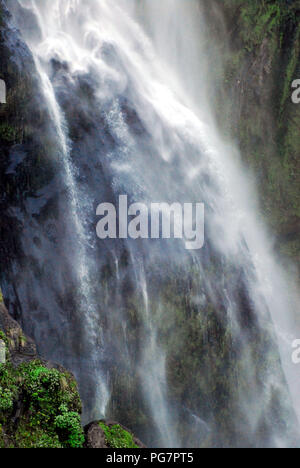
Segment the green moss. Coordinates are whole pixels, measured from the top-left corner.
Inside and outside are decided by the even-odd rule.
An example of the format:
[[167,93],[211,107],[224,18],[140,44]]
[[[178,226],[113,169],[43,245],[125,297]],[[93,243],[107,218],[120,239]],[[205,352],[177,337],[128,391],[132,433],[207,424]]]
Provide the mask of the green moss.
[[0,339],[4,341],[6,344],[7,345],[8,345],[8,341],[6,336],[4,332],[0,330]]
[[4,426],[9,421],[13,411],[14,405],[17,399],[18,395],[18,386],[16,380],[16,376],[13,367],[9,361],[6,365],[0,365],[0,424]]
[[16,136],[16,132],[14,128],[8,124],[6,123],[1,123],[0,126],[0,140],[2,140],[6,142],[11,143],[15,142]]
[[43,429],[37,426],[33,426],[32,424],[22,421],[19,425],[15,436],[16,440],[16,444],[18,448],[64,448],[60,442],[57,434],[53,433],[51,434]]
[[291,100],[292,89],[291,85],[293,80],[299,77],[300,69],[300,28],[299,23],[300,3],[281,0],[216,0],[224,13],[229,33],[230,47],[224,49],[224,74],[219,83],[220,90],[217,105],[219,111],[219,122],[226,138],[237,140],[244,160],[257,176],[259,183],[258,187],[261,203],[261,215],[281,242],[278,251],[300,263],[300,242],[294,240],[294,226],[300,216],[300,181],[299,160],[300,136],[299,132],[300,120],[300,107],[293,104]]
[[254,46],[259,46],[261,43],[264,37],[271,33],[280,23],[281,19],[281,9],[278,3],[272,3],[268,4],[267,2],[259,0],[260,1],[252,1],[250,5],[246,1],[241,8],[241,18],[242,22],[241,29],[243,39],[246,45],[247,50],[252,51]]
[[[70,374],[60,372],[56,369],[48,369],[39,361],[21,364],[16,370],[10,363],[0,366],[0,424],[4,433],[8,434],[15,448],[41,448],[45,447],[54,448],[73,448],[82,447],[84,441],[83,430],[80,423],[81,403],[74,380]],[[16,426],[10,423],[16,406],[21,404],[22,408],[21,415]]]
[[4,387],[0,386],[0,412],[4,412],[9,411],[13,408],[13,396],[14,396],[11,390],[7,388],[2,388]]
[[55,418],[55,425],[60,435],[60,440],[62,440],[65,447],[74,448],[82,448],[84,441],[84,436],[83,431],[81,425],[80,418],[79,414],[73,411],[69,411],[67,405],[62,405],[58,410],[62,413]]
[[109,427],[103,422],[99,422],[99,425],[104,431],[107,444],[110,448],[138,448],[138,446],[134,443],[133,436],[128,432],[123,429],[120,425],[116,425]]

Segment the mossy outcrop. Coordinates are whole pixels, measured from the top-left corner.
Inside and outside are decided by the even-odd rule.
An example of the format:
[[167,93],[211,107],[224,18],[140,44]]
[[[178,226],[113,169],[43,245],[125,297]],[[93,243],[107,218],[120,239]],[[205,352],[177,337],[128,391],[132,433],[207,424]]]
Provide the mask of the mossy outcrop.
[[137,439],[130,430],[116,422],[108,421],[92,422],[83,429],[81,422],[81,401],[78,393],[76,380],[73,375],[60,366],[44,361],[38,357],[34,342],[23,334],[21,327],[10,317],[4,305],[0,305],[0,343],[4,343],[6,352],[5,362],[0,363],[0,448],[144,448],[142,442]]
[[144,444],[138,439],[134,435],[130,430],[119,424],[116,422],[103,420],[91,423],[85,427],[85,434],[86,438],[85,447],[88,448],[113,448],[117,449],[126,448],[145,448]]
[[20,327],[8,314],[5,308],[1,305],[0,312],[0,339],[6,344],[6,362],[0,365],[0,448],[82,448],[84,441],[83,430],[80,423],[81,405],[76,382],[73,376],[63,368],[41,360],[37,356],[34,343],[28,337],[24,336]]

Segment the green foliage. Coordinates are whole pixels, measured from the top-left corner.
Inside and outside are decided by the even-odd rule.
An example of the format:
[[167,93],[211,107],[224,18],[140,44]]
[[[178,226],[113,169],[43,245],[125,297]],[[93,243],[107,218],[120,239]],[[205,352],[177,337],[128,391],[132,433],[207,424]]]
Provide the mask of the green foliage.
[[11,390],[7,388],[2,388],[4,387],[0,386],[0,412],[9,411],[13,408],[13,394]]
[[19,448],[63,448],[63,446],[59,440],[58,435],[49,430],[47,431],[40,427],[24,420],[19,423],[16,433],[15,437],[16,441],[16,446]]
[[300,239],[296,235],[296,228],[300,214],[300,179],[299,162],[300,136],[299,132],[300,120],[300,107],[291,102],[292,89],[291,85],[293,80],[299,78],[300,68],[300,5],[299,1],[273,0],[216,0],[224,11],[230,37],[230,48],[224,49],[224,76],[220,83],[220,97],[217,108],[221,109],[219,122],[225,134],[238,140],[243,158],[259,178],[259,186],[262,210],[262,215],[269,223],[276,237],[280,240],[278,248],[282,254],[290,257],[300,264]]
[[55,426],[59,431],[60,439],[65,447],[74,448],[82,448],[84,441],[84,436],[83,431],[81,426],[80,417],[78,413],[68,411],[67,405],[62,405],[59,409],[61,413],[55,419]]
[[[0,424],[4,431],[9,434],[16,448],[75,448],[83,446],[84,438],[80,420],[81,404],[76,385],[71,375],[60,372],[56,369],[50,369],[46,367],[39,360],[21,364],[16,370],[10,363],[0,366]],[[11,426],[10,417],[16,402],[22,405],[21,416],[18,421],[17,427]]]
[[40,361],[31,361],[33,362],[23,364],[19,367],[18,371],[24,380],[23,387],[27,397],[31,404],[38,408],[45,410],[49,414],[54,408],[57,409],[62,405],[67,405],[72,411],[81,412],[81,405],[76,386],[69,374],[60,372],[56,369],[49,369],[43,366]]
[[277,30],[280,41],[278,45],[282,45],[283,34],[283,30],[286,24],[293,22],[297,24],[297,18],[299,7],[295,2],[288,2],[284,0],[219,0],[219,3],[223,3],[226,12],[231,21],[235,21],[239,28],[239,34],[242,39],[244,44],[248,50],[253,50],[253,46],[259,46],[263,39],[271,35]]
[[4,140],[5,142],[12,143],[15,141],[16,136],[16,132],[14,128],[8,124],[6,123],[1,123],[0,126],[0,140]]
[[0,426],[5,425],[6,422],[10,420],[10,417],[13,411],[14,406],[18,393],[18,388],[15,377],[14,370],[9,361],[8,363],[0,365]]
[[51,411],[52,407],[51,403],[54,403],[54,398],[57,399],[56,393],[59,393],[60,389],[60,373],[55,369],[48,369],[44,367],[33,364],[34,365],[25,365],[21,370],[24,376],[24,382],[23,387],[26,393],[28,400],[32,405],[36,405],[40,408],[44,408],[49,411]]
[[123,429],[120,425],[116,425],[109,427],[103,422],[99,422],[100,427],[103,429],[105,436],[107,444],[110,448],[138,448],[138,446],[134,443],[133,436],[128,432]]

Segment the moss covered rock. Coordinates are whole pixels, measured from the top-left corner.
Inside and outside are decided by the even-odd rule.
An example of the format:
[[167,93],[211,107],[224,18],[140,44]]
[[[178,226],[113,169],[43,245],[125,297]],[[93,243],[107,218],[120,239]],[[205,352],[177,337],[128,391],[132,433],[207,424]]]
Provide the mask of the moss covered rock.
[[7,448],[40,448],[44,447],[51,448],[79,448],[83,446],[84,438],[80,420],[81,405],[75,380],[69,373],[59,371],[53,368],[48,368],[40,361],[34,361],[22,364],[16,368],[9,362],[4,365],[0,365],[0,425],[1,429],[0,446]]
[[81,409],[81,403],[74,377],[64,369],[39,359],[33,342],[23,334],[21,327],[10,317],[5,307],[0,305],[0,340],[5,344],[6,356],[5,363],[0,364],[0,448],[82,448],[84,441],[84,437],[80,419]]
[[97,421],[90,424],[85,427],[86,440],[85,444],[86,448],[112,448],[116,449],[127,448],[145,448],[144,444],[134,436],[132,432],[128,429],[121,425],[116,422],[103,420],[101,421]]
[[60,366],[41,360],[38,356],[34,342],[23,334],[21,327],[10,317],[3,303],[0,307],[0,343],[4,344],[5,358],[5,363],[0,363],[0,448],[140,448],[144,446],[129,430],[116,422],[104,421],[89,424],[84,431],[81,422],[81,401],[77,388],[77,384],[73,375]]
[[300,78],[300,0],[225,0],[213,0],[213,4],[222,15],[214,15],[211,8],[207,13],[208,20],[218,42],[217,48],[222,51],[223,63],[223,72],[217,67],[216,71],[219,90],[217,104],[220,125],[227,136],[238,141],[243,159],[255,174],[258,181],[263,216],[268,222],[277,239],[277,250],[300,265],[300,106],[292,103],[292,81]]
[[48,367],[41,361],[36,360],[24,363],[15,368],[11,362],[0,365],[0,447],[5,448],[78,448],[83,447],[84,437],[80,420],[81,404],[74,378],[67,372],[62,372],[57,369]]

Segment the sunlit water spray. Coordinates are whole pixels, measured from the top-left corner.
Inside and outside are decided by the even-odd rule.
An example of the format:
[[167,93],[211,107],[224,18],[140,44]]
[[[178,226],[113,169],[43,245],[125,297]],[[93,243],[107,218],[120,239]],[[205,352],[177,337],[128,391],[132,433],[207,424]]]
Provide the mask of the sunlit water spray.
[[[255,188],[244,175],[245,171],[232,156],[237,153],[235,148],[226,146],[222,141],[213,119],[210,104],[207,98],[211,89],[209,81],[214,82],[214,78],[210,69],[207,54],[209,40],[213,40],[207,34],[201,10],[201,2],[194,0],[183,2],[179,0],[167,0],[163,2],[156,0],[146,0],[142,2],[136,2],[135,11],[152,38],[156,52],[174,74],[186,94],[185,101],[201,119],[206,114],[206,120],[210,125],[202,134],[197,121],[195,126],[202,138],[205,148],[216,161],[216,174],[220,176],[225,196],[234,209],[227,209],[226,213],[229,217],[220,249],[230,255],[235,255],[241,238],[245,239],[256,269],[256,276],[253,283],[249,279],[258,314],[262,307],[262,298],[265,300],[272,317],[276,332],[284,370],[294,402],[295,410],[300,421],[300,402],[299,398],[300,384],[296,369],[291,360],[291,344],[295,338],[294,325],[299,315],[300,295],[293,277],[284,274],[274,254],[272,237],[258,221]],[[198,174],[196,166],[190,172],[191,181]],[[203,169],[200,164],[199,172]],[[162,17],[165,21],[158,21]]]
[[77,240],[77,244],[76,257],[74,261],[75,270],[78,276],[78,282],[80,306],[84,317],[84,325],[86,337],[92,350],[94,348],[94,357],[92,352],[90,358],[91,362],[94,362],[94,369],[97,385],[96,391],[98,395],[97,413],[104,416],[108,398],[108,391],[105,385],[105,379],[98,366],[98,361],[97,357],[99,342],[99,335],[102,331],[97,328],[97,305],[91,289],[90,280],[90,269],[87,260],[86,249],[90,242],[90,240],[85,231],[82,222],[82,213],[84,213],[84,205],[80,196],[76,182],[76,174],[70,156],[70,143],[67,136],[68,135],[67,126],[55,97],[55,93],[49,79],[37,56],[36,66],[41,79],[42,87],[47,101],[49,105],[49,111],[54,122],[61,148],[66,185],[68,189],[69,195],[70,208],[74,225],[72,228],[76,234]]

